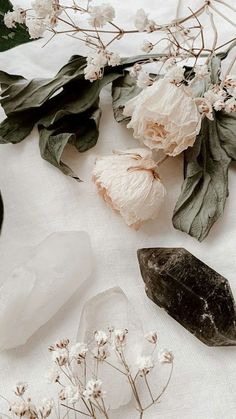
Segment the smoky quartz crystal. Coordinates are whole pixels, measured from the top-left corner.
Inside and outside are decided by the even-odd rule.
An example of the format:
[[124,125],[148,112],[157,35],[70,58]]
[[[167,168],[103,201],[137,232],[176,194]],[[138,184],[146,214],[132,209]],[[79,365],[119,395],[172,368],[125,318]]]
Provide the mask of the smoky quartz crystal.
[[165,310],[170,315],[189,331],[204,343],[209,346],[231,346],[236,345],[236,308],[233,296],[227,279],[222,276],[193,255],[184,248],[149,248],[138,250],[138,257],[141,273],[145,284],[147,296]]

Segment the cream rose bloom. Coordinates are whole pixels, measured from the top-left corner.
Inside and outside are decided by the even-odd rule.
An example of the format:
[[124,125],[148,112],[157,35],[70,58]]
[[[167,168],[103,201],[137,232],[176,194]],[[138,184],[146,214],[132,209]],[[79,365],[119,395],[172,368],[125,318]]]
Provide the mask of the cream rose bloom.
[[137,229],[147,220],[156,218],[162,203],[166,194],[166,191],[160,180],[157,170],[157,166],[156,162],[152,160],[152,154],[150,150],[140,149],[132,149],[134,150],[118,151],[111,155],[103,157],[97,159],[95,165],[93,172],[93,179],[101,195],[111,208],[119,212],[129,226]]
[[193,99],[190,88],[182,85],[178,86],[164,78],[155,82],[153,85],[146,88],[137,96],[126,103],[124,111],[124,116],[131,116],[131,120],[128,125],[128,128],[133,128],[134,132],[134,137],[138,139],[151,149],[157,150],[161,149],[168,155],[175,156],[194,144],[196,137],[200,130],[201,124],[201,117],[196,104]]

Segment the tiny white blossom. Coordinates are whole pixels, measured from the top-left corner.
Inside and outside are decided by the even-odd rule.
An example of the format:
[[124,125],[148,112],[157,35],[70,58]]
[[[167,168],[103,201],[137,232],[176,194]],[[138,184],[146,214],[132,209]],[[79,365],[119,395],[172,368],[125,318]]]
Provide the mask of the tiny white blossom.
[[126,344],[125,343],[128,331],[127,329],[115,329],[114,332],[115,344],[119,346],[122,345]]
[[148,33],[150,33],[156,30],[157,28],[157,26],[155,22],[156,21],[150,20],[149,19],[145,29]]
[[153,84],[153,82],[150,78],[148,73],[146,71],[142,70],[138,73],[137,80],[137,86],[143,89],[144,88]]
[[98,361],[103,361],[108,358],[110,354],[108,349],[107,346],[98,346],[92,350],[92,353],[95,359],[100,360]]
[[63,389],[60,394],[60,398],[63,400],[68,400],[66,401],[70,404],[73,404],[80,400],[80,395],[79,388],[76,386],[74,386],[70,385],[72,386],[67,386],[64,388]]
[[101,331],[96,331],[94,334],[95,340],[99,346],[100,344],[101,346],[106,344],[108,340],[108,338],[107,334],[103,331],[99,330]]
[[92,82],[101,78],[103,73],[100,67],[92,64],[88,64],[85,69],[84,71],[85,79],[90,81]]
[[47,399],[43,399],[38,409],[39,413],[40,413],[40,417],[43,419],[45,419],[50,416],[51,413],[54,405],[53,400]]
[[77,358],[75,359],[81,358],[85,358],[88,351],[88,348],[86,344],[84,343],[79,343],[79,342],[72,346],[71,347],[69,353],[71,358]]
[[26,19],[26,25],[28,29],[29,33],[31,39],[36,39],[42,37],[46,29],[45,22],[44,24],[43,20],[37,19],[33,19],[30,18]]
[[225,102],[225,110],[227,113],[236,112],[236,99],[233,97],[229,99]]
[[52,14],[53,9],[52,0],[35,0],[32,4],[32,8],[33,8],[35,12],[37,17],[41,18],[45,18],[50,15]]
[[156,331],[152,331],[148,332],[146,335],[145,333],[145,338],[151,343],[156,344],[157,342],[158,336]]
[[9,28],[13,28],[16,27],[16,23],[20,23],[20,24],[25,22],[26,13],[25,12],[22,8],[16,7],[15,8],[14,6],[13,11],[10,11],[4,14],[4,22],[5,26]]
[[87,63],[89,64],[93,64],[95,66],[99,67],[103,67],[107,64],[108,60],[106,53],[104,50],[100,50],[102,51],[97,51],[89,55],[88,55],[87,59]]
[[49,383],[54,383],[58,382],[59,378],[60,378],[60,374],[57,368],[55,368],[55,366],[49,370],[46,375],[46,381]]
[[150,356],[139,356],[137,359],[136,363],[140,372],[141,373],[145,375],[149,373],[154,367],[154,363],[152,357]]
[[223,110],[225,108],[225,104],[224,100],[220,99],[218,100],[216,100],[213,105],[213,108],[217,111]]
[[28,410],[28,406],[27,402],[23,401],[24,400],[20,400],[16,402],[15,401],[12,405],[11,403],[10,411],[14,413],[17,416],[21,417],[25,416],[25,415]]
[[104,396],[105,394],[103,390],[102,389],[102,381],[98,379],[99,380],[91,380],[87,382],[85,392],[84,390],[83,394],[86,400],[97,399]]
[[146,40],[143,42],[142,49],[141,47],[142,51],[143,51],[147,53],[151,52],[152,51],[154,46],[150,41]]
[[197,97],[199,98],[195,98],[195,102],[201,115],[205,116],[210,120],[214,120],[213,108],[211,103],[207,98],[203,97]]
[[207,65],[196,65],[194,68],[195,76],[197,79],[202,80],[209,76],[209,70]]
[[172,83],[177,84],[181,83],[184,79],[184,69],[183,67],[173,66],[170,68],[169,68],[165,75],[165,79]]
[[52,359],[60,366],[66,365],[69,359],[69,355],[67,350],[65,349],[67,348],[61,348],[63,349],[59,349],[52,352]]
[[141,32],[145,30],[147,26],[149,21],[148,22],[148,17],[145,11],[141,8],[142,9],[138,9],[135,16],[134,24],[136,28],[137,29]]
[[236,98],[236,76],[232,75],[227,75],[224,82],[224,86],[226,89],[229,95],[234,96],[232,97]]
[[99,28],[99,27],[103,27],[107,22],[112,22],[115,17],[115,11],[113,7],[109,4],[101,4],[103,5],[90,7],[89,10],[90,17],[88,21],[91,26]]
[[108,64],[113,67],[119,65],[121,62],[121,58],[119,54],[117,53],[110,53],[106,56],[108,57]]
[[142,67],[139,63],[135,63],[130,69],[129,72],[132,78],[133,77],[137,77],[139,72],[141,71]]
[[172,363],[174,359],[174,357],[171,351],[165,349],[161,351],[160,351],[158,355],[159,362],[162,363]]

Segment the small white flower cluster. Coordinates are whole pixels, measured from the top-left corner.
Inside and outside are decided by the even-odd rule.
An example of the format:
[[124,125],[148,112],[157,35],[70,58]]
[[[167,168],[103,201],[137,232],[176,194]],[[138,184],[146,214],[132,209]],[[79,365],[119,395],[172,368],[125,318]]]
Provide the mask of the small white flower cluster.
[[199,110],[201,114],[207,117],[208,119],[213,120],[214,118],[214,111],[223,111],[227,113],[236,112],[236,77],[228,75],[222,85],[214,85],[209,88],[201,98],[196,98],[195,100]]
[[32,419],[37,419],[39,418],[44,419],[48,418],[51,414],[53,410],[54,406],[53,400],[49,399],[42,399],[38,406],[37,406],[32,402],[30,396],[25,401],[24,396],[28,386],[24,383],[17,383],[14,392],[19,399],[10,404],[10,409],[9,409],[11,413],[18,417],[22,417]]
[[31,13],[27,14],[27,11],[22,9],[18,7],[14,7],[13,11],[7,12],[4,16],[4,23],[8,28],[12,28],[16,27],[16,23],[23,23],[27,26],[31,39],[36,39],[42,37],[47,27],[53,28],[57,25],[58,21],[58,17],[62,11],[59,4],[59,0],[35,0],[32,4],[32,8]]
[[[158,342],[158,336],[156,331],[150,331],[144,337],[143,346],[141,341],[136,357],[128,358],[126,354],[133,354],[132,334],[128,339],[129,334],[128,329],[111,327],[106,330],[96,330],[93,334],[93,339],[89,339],[89,343],[79,342],[71,345],[68,339],[60,339],[48,348],[52,356],[53,367],[47,375],[48,381],[59,385],[58,400],[43,399],[37,404],[33,403],[31,397],[26,396],[28,385],[22,382],[18,383],[14,390],[17,400],[9,403],[11,416],[32,419],[45,419],[49,417],[65,417],[60,408],[66,407],[66,417],[77,417],[76,412],[91,417],[109,418],[108,412],[111,407],[106,407],[106,398],[112,390],[113,374],[120,374],[124,381],[124,385],[129,382],[131,391],[136,401],[140,401],[142,386],[144,391],[148,390],[152,400],[141,408],[145,411],[159,400],[164,391],[156,395],[152,385],[148,384],[147,375],[153,373],[157,362],[171,364],[170,374],[165,387],[166,390],[173,371],[173,356],[171,352],[166,350],[159,351],[155,360],[155,352]],[[110,368],[111,380],[108,375],[106,379],[110,387],[108,393],[104,389],[100,375],[105,378]],[[139,355],[141,347],[145,347],[145,340],[151,344],[150,353]],[[98,353],[106,353],[106,356],[97,356]],[[103,374],[102,368],[105,363],[106,368]]]
[[137,10],[134,21],[134,24],[137,30],[141,32],[145,31],[149,33],[154,31],[158,28],[157,27],[156,23],[152,20],[149,19],[147,14],[142,8]]
[[85,79],[90,81],[92,82],[96,80],[101,79],[103,76],[104,71],[104,67],[108,65],[113,67],[119,65],[121,61],[121,59],[118,53],[110,52],[105,49],[102,49],[97,51],[92,54],[88,55],[87,60],[87,65],[84,71],[85,77]]
[[94,27],[96,28],[100,28],[107,24],[108,22],[112,22],[114,20],[115,16],[115,9],[109,4],[103,4],[99,6],[93,6],[89,7],[88,11],[90,16],[88,20],[89,24]]

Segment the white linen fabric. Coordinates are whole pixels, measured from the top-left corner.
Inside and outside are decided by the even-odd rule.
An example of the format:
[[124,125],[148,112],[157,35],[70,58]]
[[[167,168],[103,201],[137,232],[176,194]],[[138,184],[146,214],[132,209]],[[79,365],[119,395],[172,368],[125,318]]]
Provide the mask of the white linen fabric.
[[[161,175],[168,194],[158,219],[147,223],[137,232],[127,227],[121,217],[110,210],[100,198],[90,178],[95,158],[100,155],[110,154],[113,148],[121,149],[138,147],[138,143],[126,127],[115,122],[112,114],[110,88],[106,88],[102,94],[102,115],[99,141],[96,147],[83,154],[79,154],[71,147],[66,151],[64,159],[85,182],[79,184],[40,158],[38,143],[38,134],[36,128],[20,145],[0,145],[0,184],[5,206],[5,218],[0,241],[1,263],[1,282],[15,265],[27,247],[37,244],[52,232],[66,230],[85,230],[90,234],[95,257],[95,270],[89,282],[45,325],[36,332],[26,345],[0,354],[0,394],[12,398],[12,389],[17,381],[27,381],[36,397],[46,397],[52,389],[45,382],[44,375],[49,365],[47,347],[57,339],[67,337],[75,340],[82,306],[86,300],[97,293],[115,285],[120,286],[138,309],[145,331],[157,329],[160,336],[160,347],[171,348],[175,355],[175,364],[173,378],[167,392],[160,403],[145,416],[150,419],[236,419],[236,348],[210,348],[204,345],[146,297],[138,265],[136,253],[137,248],[156,246],[184,247],[228,279],[236,298],[235,266],[236,262],[236,195],[236,166],[232,164],[229,173],[229,196],[223,217],[215,224],[206,240],[202,243],[174,229],[171,222],[172,212],[180,191],[183,175],[183,157],[169,158],[161,168]],[[72,54],[86,54],[86,49],[70,37],[58,36],[42,49],[44,41],[40,40],[0,54],[0,68],[11,73],[22,74],[28,78],[53,76]],[[160,22],[164,23],[175,17],[176,0],[157,1],[145,0],[115,1],[111,3],[117,8],[119,20],[123,26],[128,25],[136,9],[143,7],[154,14]],[[137,37],[129,36],[114,46],[125,56],[140,53]],[[221,32],[220,39],[234,37],[233,28],[219,17],[215,20]],[[189,14],[188,5],[196,9],[203,0],[184,0],[180,14]],[[118,414],[117,418],[135,419],[137,415],[131,414],[128,408]],[[1,120],[5,114],[1,109]],[[224,9],[230,17],[230,10]]]

